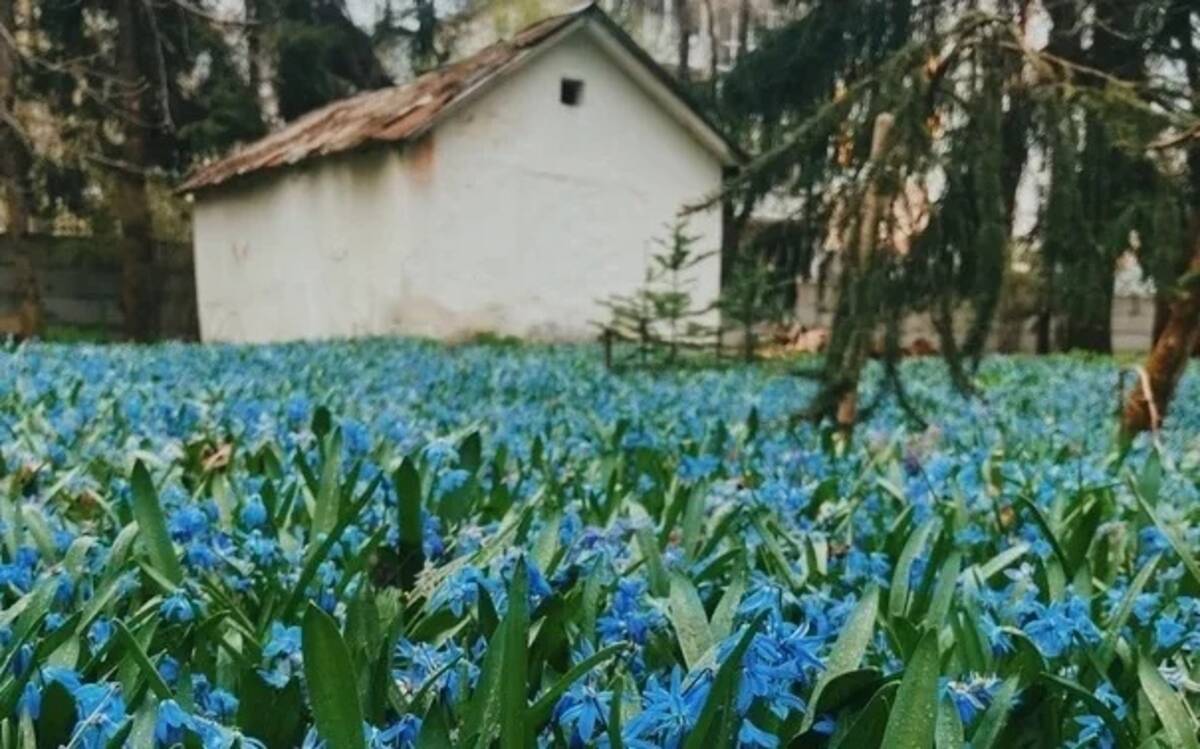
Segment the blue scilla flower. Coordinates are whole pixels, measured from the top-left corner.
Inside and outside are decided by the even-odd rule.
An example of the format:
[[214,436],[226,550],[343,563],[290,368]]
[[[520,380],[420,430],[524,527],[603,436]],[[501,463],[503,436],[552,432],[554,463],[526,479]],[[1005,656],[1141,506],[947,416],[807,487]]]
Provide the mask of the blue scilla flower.
[[457,463],[459,456],[458,451],[454,444],[445,439],[437,439],[429,442],[422,451],[422,454],[427,463],[432,467],[439,467],[449,463]]
[[173,540],[180,543],[184,543],[202,534],[207,530],[209,523],[209,518],[201,508],[189,504],[171,513],[168,523],[168,530]]
[[1023,629],[1045,657],[1053,658],[1062,655],[1074,644],[1096,644],[1100,638],[1100,633],[1091,619],[1084,601],[1072,593],[1066,600],[1055,602],[1047,606],[1034,601],[1027,605],[1024,617]]
[[979,714],[986,710],[993,700],[1000,683],[997,677],[974,675],[965,681],[942,679],[942,688],[943,694],[949,697],[954,705],[963,724],[970,725]]
[[660,611],[649,606],[646,601],[647,585],[643,579],[628,577],[618,581],[610,609],[597,620],[597,627],[604,645],[622,641],[631,641],[638,644],[644,644],[650,632],[663,624],[664,619]]
[[223,689],[213,689],[205,695],[202,704],[204,710],[218,720],[223,721],[229,721],[233,719],[237,712],[239,701],[232,693]]
[[372,749],[410,749],[416,745],[422,724],[422,718],[409,713],[385,728],[371,731],[369,744]]
[[844,568],[844,579],[849,583],[854,583],[860,581],[872,581],[881,585],[887,585],[891,572],[890,561],[886,555],[878,552],[867,553],[856,548],[850,550],[845,557]]
[[77,721],[72,742],[87,749],[99,749],[106,746],[120,728],[126,717],[126,708],[118,685],[103,684],[84,684],[72,693],[76,701]]
[[778,737],[757,727],[749,718],[743,720],[738,732],[737,740],[739,749],[776,749],[780,743]]
[[1090,714],[1076,717],[1074,720],[1080,729],[1074,740],[1069,741],[1066,745],[1068,749],[1114,749],[1116,745],[1115,739],[1109,731],[1105,722],[1100,716]]
[[32,569],[18,564],[13,563],[11,564],[0,564],[0,588],[8,586],[12,586],[22,593],[26,593],[32,588],[33,582],[33,573]]
[[210,571],[218,565],[218,556],[209,544],[199,540],[194,540],[187,545],[184,552],[184,562],[189,569],[200,571]]
[[185,624],[194,620],[197,614],[195,606],[181,593],[174,593],[166,598],[160,605],[160,614],[167,623]]
[[154,733],[157,746],[170,747],[182,743],[186,732],[192,728],[193,724],[191,716],[179,706],[174,699],[166,699],[158,704]]
[[1154,625],[1155,644],[1158,649],[1169,650],[1182,642],[1188,630],[1173,617],[1164,615],[1157,619]]
[[[478,674],[479,668],[467,659],[464,650],[450,641],[438,647],[425,643],[414,643],[402,638],[397,644],[395,651],[396,666],[393,671],[393,677],[405,693],[413,693],[424,686],[434,674],[439,674],[431,687],[447,702],[458,702],[461,690],[463,673],[469,682]],[[458,666],[448,668],[452,663]]]
[[277,541],[264,535],[257,530],[253,530],[246,538],[243,544],[243,548],[255,565],[261,568],[270,567],[282,558],[282,552]]
[[435,496],[439,498],[457,491],[466,485],[471,475],[468,471],[459,468],[449,469],[444,471],[438,476],[435,489]]
[[653,674],[648,681],[643,697],[643,710],[629,722],[627,729],[628,736],[633,739],[653,742],[659,746],[675,749],[696,724],[711,686],[711,672],[703,670],[685,682],[680,667],[674,667],[667,685],[661,684],[657,676]]
[[285,406],[285,418],[289,426],[294,429],[298,429],[306,425],[311,411],[311,403],[308,398],[300,394],[295,394],[290,397]]
[[366,426],[355,420],[345,419],[341,421],[343,451],[347,459],[355,460],[367,454],[371,445],[370,434]]
[[93,653],[98,652],[105,646],[110,639],[114,631],[114,627],[110,619],[104,618],[97,618],[89,628],[87,634],[87,638],[90,649]]
[[1133,614],[1141,624],[1147,624],[1155,615],[1158,610],[1161,603],[1161,596],[1153,593],[1141,593],[1135,597],[1132,609]]
[[261,499],[257,494],[248,499],[241,509],[239,515],[239,520],[243,528],[248,530],[261,527],[266,523],[268,514],[265,506]]
[[686,482],[697,482],[707,479],[717,472],[720,467],[720,460],[715,456],[706,454],[698,456],[682,456],[677,472],[680,479]]
[[612,693],[608,691],[600,691],[590,684],[583,682],[578,682],[569,689],[557,703],[554,710],[554,719],[570,738],[571,747],[591,746],[604,730],[611,703]]
[[287,627],[278,622],[273,622],[270,631],[270,638],[263,650],[264,668],[259,670],[260,676],[269,684],[277,688],[284,688],[294,675],[298,673],[302,667],[301,640],[301,632],[299,627]]
[[[474,567],[465,567],[446,579],[430,599],[430,607],[434,610],[448,607],[456,617],[461,617],[467,608],[475,605],[478,598],[480,587],[498,587],[478,569]],[[490,590],[494,603],[500,590]]]

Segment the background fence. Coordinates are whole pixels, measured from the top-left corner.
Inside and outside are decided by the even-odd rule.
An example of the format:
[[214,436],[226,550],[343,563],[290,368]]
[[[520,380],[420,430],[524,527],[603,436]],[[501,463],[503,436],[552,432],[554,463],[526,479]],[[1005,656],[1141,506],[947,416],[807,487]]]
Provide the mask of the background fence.
[[[122,238],[62,237],[35,235],[21,240],[28,248],[40,285],[47,325],[52,333],[79,333],[87,336],[116,337],[120,335],[123,320],[120,304]],[[198,338],[195,286],[190,244],[178,242],[158,242],[155,247],[162,281],[162,337],[192,340]],[[0,234],[0,315],[15,311],[22,300],[21,276],[16,267],[18,250],[14,240]]]
[[[1154,299],[1142,296],[1119,295],[1113,300],[1112,319],[1112,346],[1115,353],[1148,351],[1151,345],[1154,311]],[[797,285],[795,314],[797,322],[809,328],[829,326],[832,321],[835,290],[827,287],[823,298],[819,296],[817,284],[800,281]],[[989,348],[996,351],[1033,353],[1037,350],[1033,318],[1005,322],[998,313],[989,341]],[[902,322],[902,345],[910,346],[915,339],[922,338],[936,346],[938,337],[928,313],[914,313]],[[964,313],[956,316],[955,327],[960,333],[966,329],[969,317]]]

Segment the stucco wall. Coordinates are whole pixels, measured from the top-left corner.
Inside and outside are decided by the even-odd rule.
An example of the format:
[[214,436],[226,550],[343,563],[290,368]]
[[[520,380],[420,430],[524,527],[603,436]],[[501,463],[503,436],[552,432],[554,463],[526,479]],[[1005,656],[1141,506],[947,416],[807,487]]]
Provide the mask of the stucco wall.
[[[605,317],[597,299],[632,291],[680,207],[712,191],[720,182],[721,164],[607,57],[585,31],[550,49],[439,124],[431,134],[404,149],[377,149],[319,161],[199,195],[195,213],[196,266],[201,334],[205,340],[266,341],[360,335],[407,334],[454,338],[485,331],[543,339],[579,339],[596,335],[591,323]],[[715,211],[693,217],[687,231],[702,238],[696,249],[711,250],[719,246],[720,218]],[[702,304],[719,292],[719,263],[715,256],[695,271],[693,293]],[[584,80],[581,106],[567,107],[558,101],[561,77]]]

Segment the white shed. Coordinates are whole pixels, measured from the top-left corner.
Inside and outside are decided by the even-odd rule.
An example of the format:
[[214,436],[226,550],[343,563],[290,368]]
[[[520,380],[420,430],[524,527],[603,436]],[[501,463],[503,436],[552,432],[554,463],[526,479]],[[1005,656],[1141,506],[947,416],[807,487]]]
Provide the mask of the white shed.
[[[738,150],[685,96],[671,78],[598,8],[591,6],[545,20],[462,61],[432,71],[403,86],[368,92],[331,104],[196,172],[180,188],[194,195],[195,262],[200,326],[203,340],[251,342],[398,334],[454,339],[485,331],[549,341],[594,337],[593,322],[606,317],[597,300],[633,291],[681,208],[718,190],[724,171],[738,162]],[[686,231],[700,238],[696,250],[716,251],[721,239],[721,214],[714,210],[691,215]],[[700,304],[714,300],[719,290],[719,257],[715,254],[695,269],[691,290]]]

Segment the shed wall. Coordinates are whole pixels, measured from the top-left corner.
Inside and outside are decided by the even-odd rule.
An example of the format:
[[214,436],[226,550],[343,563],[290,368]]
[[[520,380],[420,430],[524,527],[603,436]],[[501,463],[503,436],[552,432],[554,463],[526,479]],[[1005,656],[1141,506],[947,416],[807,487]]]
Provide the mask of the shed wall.
[[[201,334],[205,340],[265,341],[369,335],[405,334],[454,339],[485,331],[546,340],[582,339],[596,334],[591,322],[605,318],[598,299],[634,290],[680,207],[717,189],[722,165],[611,60],[586,33],[579,32],[544,53],[441,122],[433,132],[402,150],[381,148],[318,161],[200,194],[195,211],[196,266]],[[719,289],[719,262],[715,255],[692,273],[694,297],[702,304],[715,299]],[[716,250],[720,241],[720,215],[714,211],[692,217],[687,232],[699,237],[696,250]],[[579,107],[564,106],[558,98],[564,76],[585,82]]]

